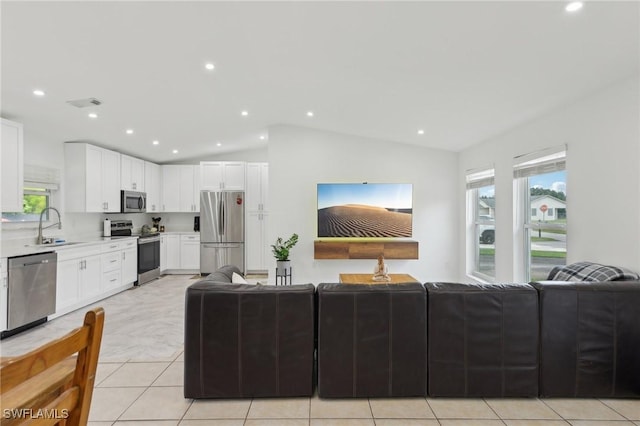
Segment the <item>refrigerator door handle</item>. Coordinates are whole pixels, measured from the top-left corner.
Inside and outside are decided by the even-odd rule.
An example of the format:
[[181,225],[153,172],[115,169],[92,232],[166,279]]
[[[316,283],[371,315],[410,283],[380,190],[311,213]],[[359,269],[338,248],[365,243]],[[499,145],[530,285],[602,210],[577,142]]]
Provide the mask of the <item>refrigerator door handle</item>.
[[218,233],[219,235],[223,235],[222,218],[222,205],[223,201],[222,200],[218,200]]
[[222,210],[221,214],[222,230],[221,234],[224,235],[226,230],[226,219],[225,215],[226,215],[225,203],[224,201],[221,205],[221,210]]

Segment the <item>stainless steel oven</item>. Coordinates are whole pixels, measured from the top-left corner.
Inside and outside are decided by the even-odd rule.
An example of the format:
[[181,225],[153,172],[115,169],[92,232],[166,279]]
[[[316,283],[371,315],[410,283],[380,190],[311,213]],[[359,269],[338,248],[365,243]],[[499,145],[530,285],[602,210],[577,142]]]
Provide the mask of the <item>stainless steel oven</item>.
[[138,286],[160,277],[160,235],[141,235],[138,239]]
[[146,193],[142,192],[127,191],[123,190],[121,192],[121,213],[142,213],[146,212]]

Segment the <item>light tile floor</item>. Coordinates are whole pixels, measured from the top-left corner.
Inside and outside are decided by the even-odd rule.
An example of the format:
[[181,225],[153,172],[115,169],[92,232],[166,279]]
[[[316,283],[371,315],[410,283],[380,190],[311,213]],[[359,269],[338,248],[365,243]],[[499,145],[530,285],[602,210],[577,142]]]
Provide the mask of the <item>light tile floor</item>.
[[[620,426],[640,426],[640,399],[455,399],[432,398],[360,399],[321,399],[316,396],[307,398],[221,400],[192,400],[183,398],[183,335],[184,289],[194,281],[193,276],[166,276],[159,280],[119,294],[96,304],[105,308],[105,327],[90,417],[89,426],[366,426]],[[16,355],[63,334],[79,325],[86,309],[53,320],[42,326],[1,342],[0,353],[4,356]]]

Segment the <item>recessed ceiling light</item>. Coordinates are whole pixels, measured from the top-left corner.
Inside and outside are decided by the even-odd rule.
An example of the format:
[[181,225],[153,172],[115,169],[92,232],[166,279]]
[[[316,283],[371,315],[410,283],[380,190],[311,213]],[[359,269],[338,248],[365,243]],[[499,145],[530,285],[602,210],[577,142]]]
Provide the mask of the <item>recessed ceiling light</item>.
[[155,140],[151,143],[154,145],[159,145],[159,141],[157,140]]
[[173,154],[177,154],[178,152],[177,148],[176,150],[175,148],[172,152]]
[[45,92],[41,90],[37,89],[33,91],[33,94],[36,96],[44,96],[45,94]]
[[248,116],[248,111],[244,110],[241,112],[242,117],[243,116]]
[[583,7],[583,3],[579,1],[575,1],[568,4],[565,8],[566,11],[569,12],[575,12],[579,10]]
[[205,66],[206,69],[209,70],[213,70],[215,67],[213,63],[206,63]]
[[417,131],[418,135],[422,135],[424,134],[424,130],[422,129],[420,129]]
[[217,144],[216,142],[216,146],[220,147],[221,145],[222,147],[222,143],[218,142]]
[[261,140],[265,140],[266,138],[266,136],[264,135],[260,135],[259,139]]
[[93,119],[97,118],[99,116],[95,113],[89,113],[88,116],[89,117]]
[[305,114],[309,117],[313,117],[314,115],[313,111],[309,111]]
[[127,135],[128,133],[129,135],[134,133],[133,129],[127,129],[126,131]]

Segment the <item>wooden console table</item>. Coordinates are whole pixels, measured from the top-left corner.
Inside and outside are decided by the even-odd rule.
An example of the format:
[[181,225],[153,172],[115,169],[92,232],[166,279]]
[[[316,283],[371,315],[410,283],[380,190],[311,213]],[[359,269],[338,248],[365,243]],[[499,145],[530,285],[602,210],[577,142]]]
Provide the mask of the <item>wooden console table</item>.
[[345,284],[369,284],[373,285],[380,284],[389,284],[412,283],[418,283],[420,282],[409,274],[389,274],[390,281],[373,281],[373,273],[368,274],[339,274],[340,283]]

